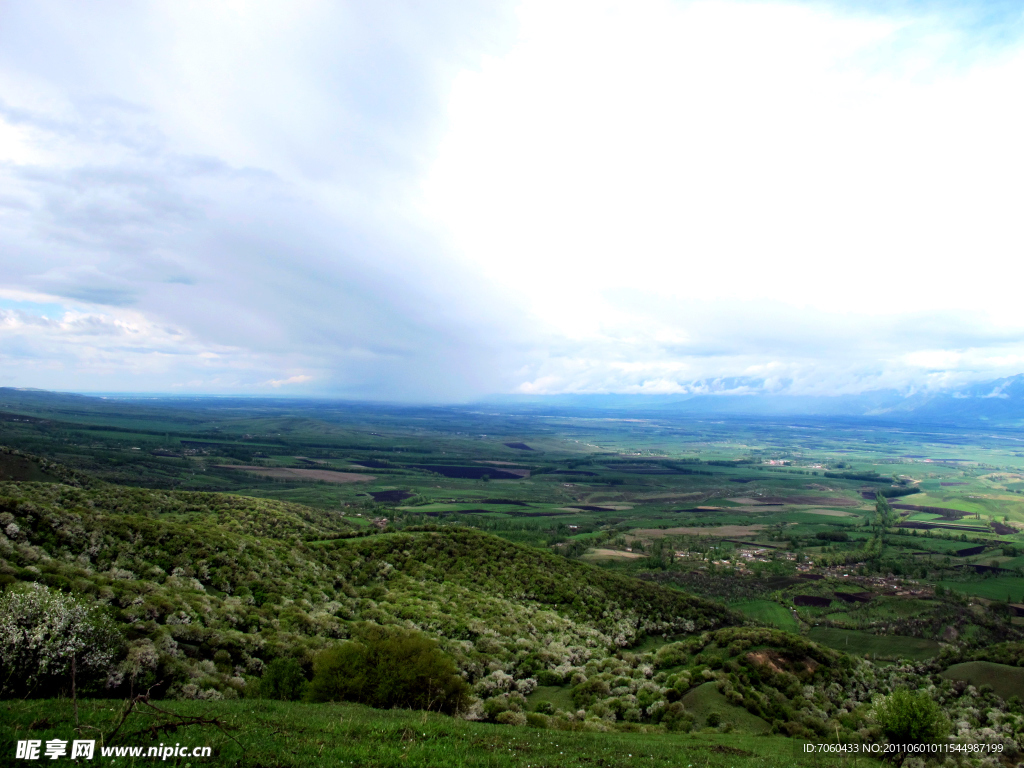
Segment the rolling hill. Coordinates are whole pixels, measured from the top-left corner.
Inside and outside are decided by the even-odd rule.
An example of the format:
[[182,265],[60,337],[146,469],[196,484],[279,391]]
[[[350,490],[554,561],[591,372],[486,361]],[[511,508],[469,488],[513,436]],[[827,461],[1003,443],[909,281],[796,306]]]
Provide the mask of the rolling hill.
[[286,503],[220,494],[155,491],[99,484],[90,488],[27,482],[0,485],[0,582],[36,582],[106,606],[128,639],[128,649],[113,682],[159,683],[166,696],[234,696],[244,694],[247,676],[256,676],[274,657],[294,657],[306,664],[317,649],[349,636],[357,622],[371,622],[419,630],[438,640],[480,692],[527,690],[541,673],[562,682],[588,662],[634,644],[647,634],[677,634],[727,626],[743,619],[715,603],[523,546],[472,529],[423,527],[371,534],[342,515]]

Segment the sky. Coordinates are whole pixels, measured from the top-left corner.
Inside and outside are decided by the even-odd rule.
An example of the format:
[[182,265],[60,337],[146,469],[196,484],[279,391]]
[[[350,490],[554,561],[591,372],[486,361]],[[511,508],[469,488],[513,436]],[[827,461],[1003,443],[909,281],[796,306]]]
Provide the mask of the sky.
[[72,391],[281,395],[448,402],[494,394],[679,393],[729,390],[824,395],[884,389],[935,390],[1024,372],[1024,226],[1024,101],[1024,7],[1015,2],[554,0],[399,2],[73,2],[0,0],[0,385]]

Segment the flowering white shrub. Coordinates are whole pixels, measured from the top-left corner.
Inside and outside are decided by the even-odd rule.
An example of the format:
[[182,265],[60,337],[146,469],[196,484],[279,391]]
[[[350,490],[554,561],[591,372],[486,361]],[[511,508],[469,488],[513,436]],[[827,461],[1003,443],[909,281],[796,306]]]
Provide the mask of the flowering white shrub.
[[0,665],[2,672],[0,692],[23,686],[31,688],[45,678],[70,674],[73,658],[79,675],[92,675],[109,672],[120,641],[112,622],[97,611],[82,604],[73,597],[37,584],[32,584],[21,590],[7,592],[0,599]]
[[493,695],[500,692],[515,689],[515,681],[512,676],[500,670],[496,670],[478,680],[475,687],[477,692],[487,696]]
[[535,690],[538,684],[536,679],[532,677],[516,680],[514,684],[517,691],[525,696],[527,696]]

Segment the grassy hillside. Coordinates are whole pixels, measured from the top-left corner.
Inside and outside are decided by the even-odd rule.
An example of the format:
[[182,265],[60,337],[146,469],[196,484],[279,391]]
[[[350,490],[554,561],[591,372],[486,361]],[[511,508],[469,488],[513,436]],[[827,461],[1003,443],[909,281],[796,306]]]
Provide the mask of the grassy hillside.
[[997,695],[1007,700],[1015,696],[1019,698],[1024,696],[1024,669],[983,661],[973,661],[952,665],[943,672],[942,677],[947,679],[965,681],[978,688],[984,685],[990,686]]

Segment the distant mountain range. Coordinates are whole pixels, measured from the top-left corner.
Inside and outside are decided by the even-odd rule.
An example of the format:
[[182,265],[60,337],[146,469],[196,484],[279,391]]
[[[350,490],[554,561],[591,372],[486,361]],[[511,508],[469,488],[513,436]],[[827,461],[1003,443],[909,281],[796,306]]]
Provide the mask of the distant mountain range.
[[[977,427],[1024,428],[1024,373],[1011,377],[977,383],[951,390],[908,393],[891,390],[875,390],[854,395],[814,396],[767,393],[761,380],[736,378],[694,382],[694,394],[653,395],[613,394],[508,395],[490,397],[478,405],[505,407],[533,413],[597,412],[627,414],[635,418],[645,414],[656,418],[670,416],[828,417],[866,419],[879,422]],[[200,408],[262,402],[272,407],[295,409],[335,408],[342,404],[360,408],[365,402],[326,399],[202,396],[184,398],[161,395],[110,395],[103,397],[51,392],[45,390],[0,387],[0,413],[21,410],[42,415],[37,409],[52,409],[89,407],[103,409],[110,406],[123,407],[124,401],[156,408],[164,406]],[[399,409],[417,406],[394,405]]]
[[568,395],[505,397],[496,400],[531,410],[566,409],[639,412],[645,411],[660,415],[671,413],[698,416],[812,416],[857,417],[905,423],[946,424],[961,426],[1024,426],[1024,373],[1016,376],[974,384],[953,390],[904,393],[894,390],[876,390],[855,395],[809,396],[765,393],[759,390],[760,381],[732,379],[727,382],[701,382],[697,388],[713,394],[667,395]]

